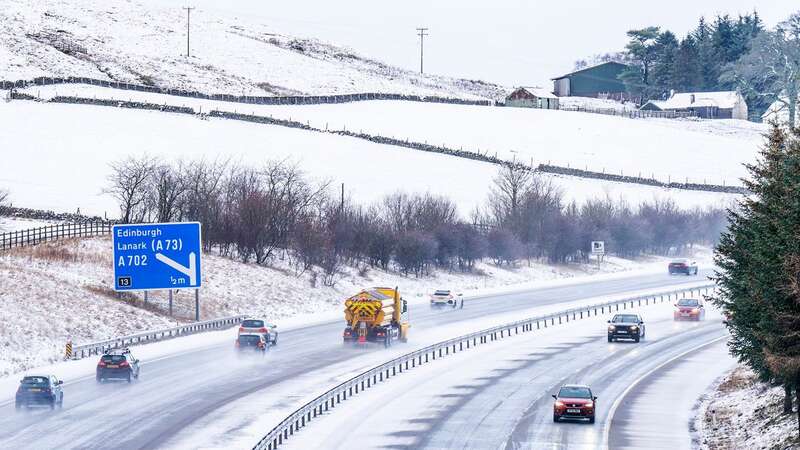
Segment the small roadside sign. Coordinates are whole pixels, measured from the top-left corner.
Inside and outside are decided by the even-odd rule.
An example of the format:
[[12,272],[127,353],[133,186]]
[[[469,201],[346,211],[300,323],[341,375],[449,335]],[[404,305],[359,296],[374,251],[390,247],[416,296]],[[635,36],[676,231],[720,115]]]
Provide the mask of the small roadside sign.
[[597,255],[604,255],[605,253],[604,241],[592,241],[591,244],[591,250],[592,254]]
[[112,227],[115,291],[130,291],[172,289],[199,289],[202,283],[201,270],[201,224],[197,222],[115,225]]

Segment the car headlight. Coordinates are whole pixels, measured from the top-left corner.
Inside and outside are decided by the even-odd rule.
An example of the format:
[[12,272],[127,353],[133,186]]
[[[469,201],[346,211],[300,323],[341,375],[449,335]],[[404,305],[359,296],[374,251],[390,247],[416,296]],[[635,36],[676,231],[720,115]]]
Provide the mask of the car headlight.
[[696,314],[699,313],[699,309],[698,308],[694,308],[692,311],[692,313]]
[[634,326],[636,325],[632,326],[631,325],[630,329],[636,331],[634,330],[638,330],[638,326]]
[[594,406],[593,403],[594,402],[589,402],[584,405],[584,406],[588,408],[592,408]]
[[613,331],[617,328],[613,325],[609,325],[608,330],[609,331]]
[[556,401],[555,404],[555,406],[559,407],[563,407],[564,405],[564,403],[560,401]]

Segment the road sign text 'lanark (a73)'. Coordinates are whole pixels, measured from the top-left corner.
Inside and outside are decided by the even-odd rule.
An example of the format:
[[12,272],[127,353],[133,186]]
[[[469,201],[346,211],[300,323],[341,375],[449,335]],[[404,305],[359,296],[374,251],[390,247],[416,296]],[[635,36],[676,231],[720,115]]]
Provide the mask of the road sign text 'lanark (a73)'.
[[113,245],[115,290],[120,291],[174,289],[197,289],[201,287],[201,224],[197,222],[184,222],[182,223],[170,223],[115,225],[112,229],[112,241]]

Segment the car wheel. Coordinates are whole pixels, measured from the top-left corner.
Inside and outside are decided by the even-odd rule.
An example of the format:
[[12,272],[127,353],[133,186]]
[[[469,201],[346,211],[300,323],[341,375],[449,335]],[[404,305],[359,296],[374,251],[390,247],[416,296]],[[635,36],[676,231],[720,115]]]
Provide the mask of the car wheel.
[[64,398],[63,397],[63,393],[61,397],[60,397],[58,405],[59,409],[62,409],[63,407]]
[[129,372],[126,379],[128,383],[131,383],[132,382],[132,378],[130,372]]
[[595,416],[593,415],[589,417],[589,422],[590,424],[594,424],[595,422]]
[[609,343],[613,342],[613,337],[609,336],[608,337],[608,341]]
[[635,343],[639,343],[640,341],[640,337],[638,336],[636,336],[634,340]]
[[55,398],[51,401],[50,405],[50,409],[53,410],[55,409],[57,403],[55,399]]
[[559,416],[558,416],[554,414],[553,417],[553,422],[555,423],[559,422]]
[[22,404],[20,403],[15,403],[15,408],[16,410],[20,410],[22,408]]

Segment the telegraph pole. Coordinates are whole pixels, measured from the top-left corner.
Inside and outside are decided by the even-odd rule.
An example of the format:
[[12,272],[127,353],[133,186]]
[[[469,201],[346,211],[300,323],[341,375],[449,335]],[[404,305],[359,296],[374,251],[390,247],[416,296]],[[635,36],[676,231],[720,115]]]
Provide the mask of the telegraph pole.
[[195,9],[195,7],[183,7],[187,12],[187,39],[186,56],[189,57],[190,55],[190,14],[193,9]]
[[418,34],[420,38],[420,74],[424,73],[423,68],[424,43],[424,37],[429,35],[428,33],[427,35],[428,28],[417,28]]

